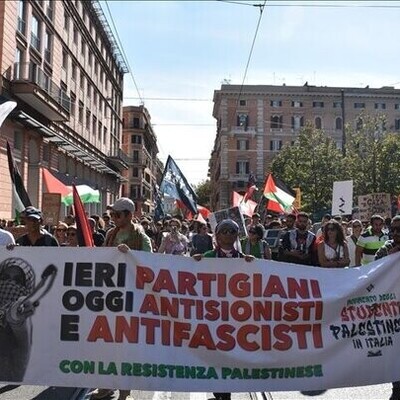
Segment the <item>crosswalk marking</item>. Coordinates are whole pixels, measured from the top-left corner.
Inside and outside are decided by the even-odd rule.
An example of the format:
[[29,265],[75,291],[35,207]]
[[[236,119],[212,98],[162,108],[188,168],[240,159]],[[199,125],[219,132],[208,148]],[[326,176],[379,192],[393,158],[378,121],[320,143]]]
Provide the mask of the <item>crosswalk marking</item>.
[[191,392],[190,395],[190,400],[207,400],[207,394],[203,392]]

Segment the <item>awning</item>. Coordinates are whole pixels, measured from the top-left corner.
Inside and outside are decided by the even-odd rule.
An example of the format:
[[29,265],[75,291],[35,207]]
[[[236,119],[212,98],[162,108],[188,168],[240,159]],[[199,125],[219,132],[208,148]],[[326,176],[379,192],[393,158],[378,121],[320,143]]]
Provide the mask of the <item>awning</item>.
[[48,193],[60,193],[62,197],[66,196],[71,193],[71,187],[69,187],[64,184],[53,175],[50,171],[45,168],[42,168],[42,174],[45,185]]
[[[61,201],[66,205],[73,205],[73,194],[72,186],[67,186],[53,175],[48,169],[42,168],[43,179],[45,183],[48,193],[61,193]],[[93,189],[87,185],[83,184],[81,185],[76,185],[77,190],[81,199],[83,203],[96,203],[100,202],[100,191]]]

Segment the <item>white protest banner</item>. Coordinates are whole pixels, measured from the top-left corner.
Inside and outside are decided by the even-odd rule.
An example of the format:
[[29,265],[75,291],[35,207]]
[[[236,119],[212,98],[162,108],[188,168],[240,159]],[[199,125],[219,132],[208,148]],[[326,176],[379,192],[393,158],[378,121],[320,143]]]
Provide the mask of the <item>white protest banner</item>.
[[347,181],[337,181],[333,183],[332,206],[332,215],[341,215],[345,214],[350,215],[352,214],[353,202],[353,183],[352,179]]
[[386,193],[373,193],[365,195],[359,196],[358,195],[359,218],[362,221],[369,221],[372,215],[377,214],[381,215],[383,217],[391,217],[391,201],[390,194]]
[[327,269],[261,260],[247,262],[241,259],[203,259],[197,262],[186,257],[135,252],[123,253],[114,248],[21,248],[0,251],[0,381],[39,385],[82,387],[101,387],[157,391],[248,392],[291,390],[313,390],[396,381],[400,379],[400,285],[399,253],[359,268],[343,269]]

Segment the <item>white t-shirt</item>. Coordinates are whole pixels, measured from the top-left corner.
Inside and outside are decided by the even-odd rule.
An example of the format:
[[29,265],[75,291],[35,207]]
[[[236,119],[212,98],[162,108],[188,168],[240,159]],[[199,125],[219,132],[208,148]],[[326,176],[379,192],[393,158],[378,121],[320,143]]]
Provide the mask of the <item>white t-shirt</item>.
[[15,241],[13,235],[9,232],[0,228],[0,246],[5,246],[9,244],[15,244]]

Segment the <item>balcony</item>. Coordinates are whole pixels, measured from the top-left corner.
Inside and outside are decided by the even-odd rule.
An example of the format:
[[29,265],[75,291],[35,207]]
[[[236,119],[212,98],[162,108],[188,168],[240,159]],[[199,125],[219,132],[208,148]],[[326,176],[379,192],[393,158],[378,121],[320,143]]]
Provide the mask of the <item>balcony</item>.
[[66,92],[56,85],[49,76],[45,74],[43,70],[37,65],[33,63],[16,63],[6,72],[5,77],[11,81],[10,90],[14,95],[22,100],[47,118],[52,121],[65,121],[69,120],[70,114],[70,99]]
[[257,132],[256,127],[254,126],[246,126],[248,127],[242,126],[233,126],[232,128],[231,126],[230,134],[233,135],[239,134],[242,135],[247,135],[254,136]]
[[120,149],[119,148],[116,154],[112,153],[108,153],[108,161],[111,165],[119,170],[128,169],[129,167],[129,157]]

